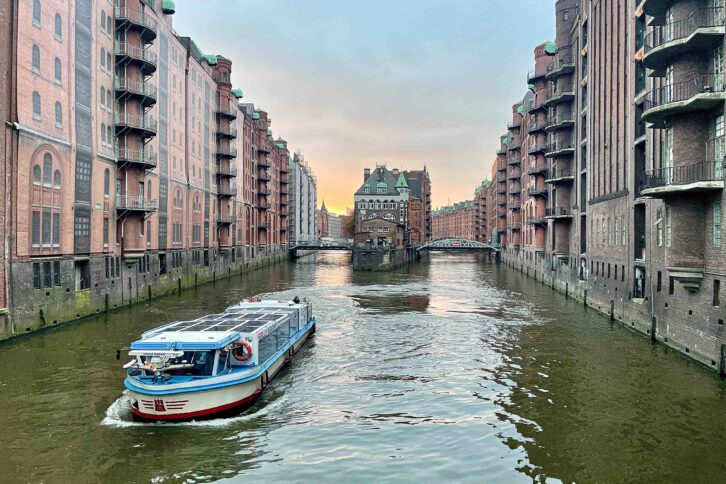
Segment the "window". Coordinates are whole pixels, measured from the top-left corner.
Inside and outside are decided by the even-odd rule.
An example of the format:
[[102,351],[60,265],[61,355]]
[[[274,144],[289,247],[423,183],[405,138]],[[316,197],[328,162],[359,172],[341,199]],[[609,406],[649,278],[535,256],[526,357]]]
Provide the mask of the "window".
[[107,73],[110,74],[112,73],[112,69],[113,65],[110,52],[107,52],[106,57],[106,59]]
[[657,273],[657,286],[656,290],[657,292],[661,292],[662,282],[662,273],[663,272],[659,271]]
[[112,101],[113,103],[113,98],[110,90],[107,90],[107,97],[106,95],[107,103],[107,110],[110,112],[114,111],[113,110]]
[[54,174],[53,175],[53,184],[54,188],[61,188],[61,174],[59,170],[55,170]]
[[53,163],[51,155],[47,152],[44,156],[43,169],[43,184],[50,186],[52,181],[52,167]]
[[54,247],[60,247],[60,213],[52,213],[52,243]]
[[656,217],[656,234],[657,246],[663,246],[663,226],[662,213],[662,209],[658,209]]
[[109,198],[110,194],[110,172],[108,168],[104,170],[104,196],[105,198]]
[[51,246],[51,214],[50,210],[43,210],[42,214],[41,225],[41,235],[42,239],[41,242],[43,246]]
[[105,10],[102,10],[101,13],[101,28],[105,33],[106,29],[106,17]]
[[101,126],[101,144],[105,146],[106,144],[106,127],[105,123],[102,123]]
[[33,183],[36,184],[40,184],[41,182],[41,170],[40,166],[36,164],[33,168]]
[[62,107],[60,103],[61,102],[56,101],[55,104],[55,124],[56,128],[61,129],[62,129],[63,126],[62,121]]
[[101,109],[104,109],[105,111],[106,103],[106,91],[103,86],[101,86],[100,91],[100,101]]
[[721,235],[722,223],[721,202],[715,202],[713,205],[713,220],[712,224],[713,226],[713,247],[721,247]]
[[33,211],[32,216],[32,245],[37,248],[40,244],[40,228],[41,224],[40,219],[41,219],[39,211]]
[[61,42],[62,38],[62,21],[60,16],[57,12],[55,15],[55,26],[54,24],[55,30],[55,39]]
[[32,19],[33,25],[37,26],[35,27],[40,27],[41,23],[41,7],[40,0],[34,0],[33,3],[33,15]]
[[106,52],[104,47],[101,47],[100,55],[100,59],[101,69],[104,70],[106,69]]
[[112,147],[114,142],[113,138],[111,125],[108,125],[106,129],[107,130],[107,134],[108,146],[111,147]]
[[35,90],[32,95],[33,114],[33,118],[38,121],[42,119],[41,114],[41,103],[40,94]]
[[33,286],[36,290],[41,288],[41,276],[40,263],[33,263],[32,267],[33,269]]
[[664,235],[665,243],[665,247],[671,247],[672,239],[672,228],[671,207],[665,207],[665,219],[664,223],[665,231]]
[[53,262],[53,285],[58,286],[60,286],[61,282],[61,280],[60,261],[57,260]]
[[34,44],[32,47],[32,71],[37,74],[40,74],[40,51],[38,46]]
[[62,66],[59,58],[55,58],[54,65],[54,80],[57,85],[61,85],[62,84],[61,77]]

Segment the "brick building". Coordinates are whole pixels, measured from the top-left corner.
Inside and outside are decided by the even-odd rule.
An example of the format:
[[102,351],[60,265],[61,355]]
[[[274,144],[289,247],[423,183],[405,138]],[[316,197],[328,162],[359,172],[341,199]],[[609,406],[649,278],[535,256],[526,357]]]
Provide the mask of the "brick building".
[[503,261],[583,301],[655,340],[676,348],[722,373],[726,370],[726,344],[722,327],[726,318],[721,287],[726,279],[726,255],[723,244],[724,168],[724,2],[720,0],[557,0],[556,5],[556,39],[534,48],[534,69],[527,77],[525,96],[515,104],[494,165],[496,180],[488,196],[496,199],[496,225],[488,229],[493,239],[503,244]]
[[7,291],[0,285],[0,306],[9,308],[10,324],[0,325],[0,338],[120,305],[263,262],[282,253],[288,241],[290,192],[290,156],[285,139],[273,139],[269,115],[252,104],[241,104],[242,92],[231,85],[232,61],[220,55],[205,55],[191,38],[176,35],[172,25],[175,3],[167,0],[70,0],[22,0],[0,4],[0,20],[6,55],[0,57],[5,66],[0,83],[6,102],[1,103],[0,111],[7,122],[1,140],[12,169],[5,178],[13,189],[0,188],[5,204],[6,251],[11,259],[6,276],[14,282]]
[[489,205],[490,201],[489,193],[493,191],[493,184],[491,180],[485,178],[480,186],[475,189],[473,202],[475,207],[474,228],[474,237],[476,241],[487,243],[491,243],[491,224],[489,210],[493,210],[493,205]]
[[461,238],[471,240],[476,240],[475,231],[475,221],[477,213],[477,208],[474,201],[463,201],[453,205],[440,208],[432,213],[432,236],[433,240],[437,240],[447,238]]
[[405,178],[410,190],[409,196],[410,243],[417,244],[430,240],[432,236],[431,213],[431,182],[429,174],[425,166],[422,170],[415,170],[403,171]]

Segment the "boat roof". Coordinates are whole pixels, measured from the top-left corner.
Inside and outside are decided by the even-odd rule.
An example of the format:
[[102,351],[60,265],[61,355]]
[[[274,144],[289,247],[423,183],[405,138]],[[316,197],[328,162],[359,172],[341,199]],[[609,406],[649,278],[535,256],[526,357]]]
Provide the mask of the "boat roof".
[[243,334],[256,332],[266,326],[273,325],[288,318],[288,316],[301,308],[305,305],[289,302],[271,301],[245,302],[232,306],[222,313],[208,315],[189,321],[176,321],[148,331],[143,334],[140,341],[135,342],[131,345],[131,349],[169,349],[173,347],[177,349],[219,349],[236,340]]

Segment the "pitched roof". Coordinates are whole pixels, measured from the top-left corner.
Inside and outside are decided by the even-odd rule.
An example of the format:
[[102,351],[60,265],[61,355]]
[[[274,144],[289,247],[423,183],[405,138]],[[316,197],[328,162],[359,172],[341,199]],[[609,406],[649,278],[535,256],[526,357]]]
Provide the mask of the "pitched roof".
[[[356,192],[355,195],[372,195],[370,194],[381,195],[398,196],[399,194],[398,190],[396,189],[397,181],[391,171],[384,167],[380,166],[370,172],[371,173],[365,181]],[[374,193],[370,192],[366,194],[365,189],[366,188],[376,187],[376,192]],[[386,190],[383,192],[378,192],[378,188]]]
[[396,188],[408,188],[408,184],[403,172],[401,172],[398,179],[396,183]]

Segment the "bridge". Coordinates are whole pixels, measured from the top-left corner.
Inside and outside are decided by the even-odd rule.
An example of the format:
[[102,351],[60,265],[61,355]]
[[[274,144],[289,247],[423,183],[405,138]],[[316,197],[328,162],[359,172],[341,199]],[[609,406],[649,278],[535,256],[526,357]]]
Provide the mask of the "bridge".
[[294,241],[289,244],[288,249],[289,247],[290,256],[293,260],[299,258],[298,252],[305,251],[309,253],[313,252],[328,251],[352,251],[354,245],[343,243],[324,243],[320,241]]
[[499,252],[499,248],[492,245],[477,241],[460,238],[445,238],[427,242],[416,246],[415,247],[416,251],[443,252]]

